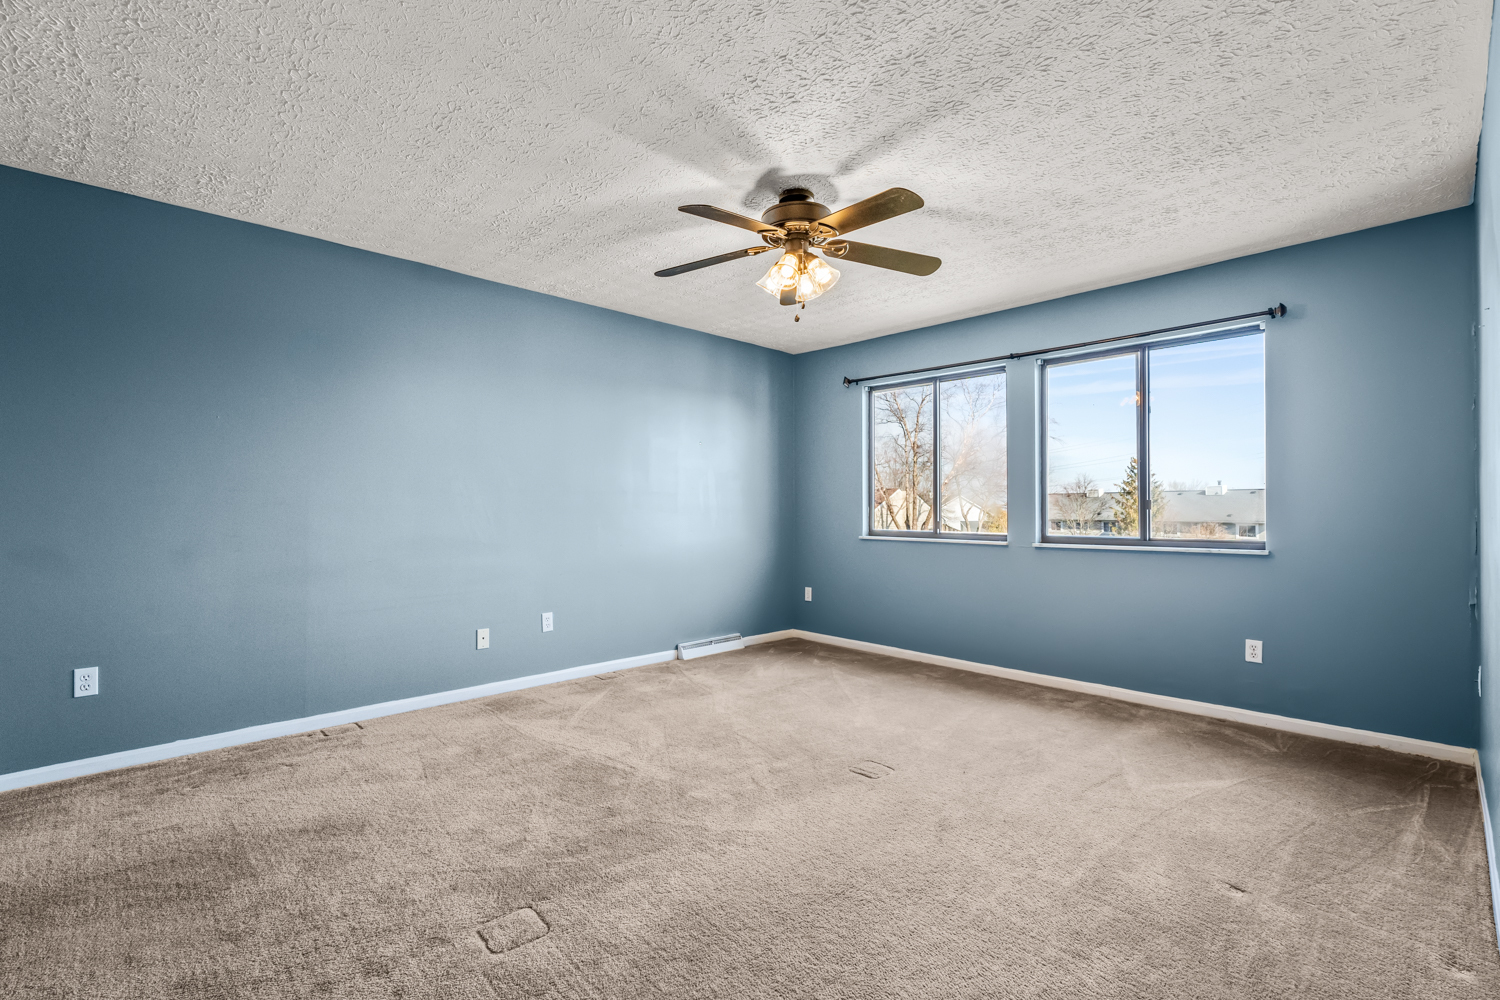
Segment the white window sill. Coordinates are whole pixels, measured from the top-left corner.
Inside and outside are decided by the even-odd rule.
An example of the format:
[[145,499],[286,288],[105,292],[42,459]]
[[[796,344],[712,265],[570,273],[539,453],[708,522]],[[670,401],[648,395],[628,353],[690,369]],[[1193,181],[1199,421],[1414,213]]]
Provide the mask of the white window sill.
[[951,538],[887,535],[860,535],[859,540],[893,541],[900,542],[914,542],[995,546],[1008,546],[1008,540],[993,540],[962,538]]
[[1153,546],[1135,545],[1108,545],[1055,543],[1035,542],[1032,547],[1038,548],[1083,550],[1202,554],[1216,554],[1250,556],[1268,556],[1271,552],[1267,549],[1188,547]]

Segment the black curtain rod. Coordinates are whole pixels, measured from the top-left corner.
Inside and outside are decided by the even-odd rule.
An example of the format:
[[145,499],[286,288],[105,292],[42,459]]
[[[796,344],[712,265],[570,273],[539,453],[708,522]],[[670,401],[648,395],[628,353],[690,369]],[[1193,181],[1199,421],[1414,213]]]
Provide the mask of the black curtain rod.
[[1287,310],[1285,303],[1256,312],[1124,335],[1035,350],[1019,352],[967,362],[946,364],[859,378],[843,377],[843,385],[847,387],[866,381],[944,370],[1026,357],[1167,333],[1264,316],[1272,318],[1285,317]]

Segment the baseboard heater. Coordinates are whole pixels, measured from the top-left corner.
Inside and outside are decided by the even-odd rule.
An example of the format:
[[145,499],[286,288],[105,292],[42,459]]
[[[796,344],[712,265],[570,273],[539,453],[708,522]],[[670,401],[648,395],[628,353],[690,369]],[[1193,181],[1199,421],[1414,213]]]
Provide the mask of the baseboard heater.
[[687,660],[710,654],[746,648],[743,638],[739,633],[693,641],[680,643],[676,646],[680,660]]

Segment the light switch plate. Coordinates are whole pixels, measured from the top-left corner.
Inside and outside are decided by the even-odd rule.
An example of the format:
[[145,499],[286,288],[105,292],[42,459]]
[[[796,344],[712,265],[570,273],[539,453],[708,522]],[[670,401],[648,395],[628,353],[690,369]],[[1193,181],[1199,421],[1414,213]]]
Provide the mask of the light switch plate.
[[1247,662],[1258,663],[1263,663],[1263,644],[1261,640],[1245,640],[1245,658]]
[[77,698],[95,695],[99,693],[99,669],[96,665],[91,667],[77,668],[73,670],[73,697]]
[[807,603],[812,601],[812,587],[805,587],[804,595],[804,599]]
[[490,630],[486,628],[476,630],[476,648],[481,650],[489,648],[490,642]]
[[541,614],[541,631],[546,632],[553,631],[553,612],[545,612]]

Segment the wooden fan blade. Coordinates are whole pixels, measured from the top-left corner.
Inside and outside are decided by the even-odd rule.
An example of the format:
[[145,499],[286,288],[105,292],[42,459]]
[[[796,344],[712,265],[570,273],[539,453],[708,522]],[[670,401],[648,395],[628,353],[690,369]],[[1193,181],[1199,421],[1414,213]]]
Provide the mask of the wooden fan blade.
[[702,218],[735,226],[757,233],[766,232],[778,233],[782,231],[779,227],[745,216],[709,205],[686,205],[679,207],[679,211]]
[[655,276],[662,277],[673,276],[701,268],[765,252],[772,248],[766,246],[758,246],[732,252],[665,269],[655,272]]
[[844,253],[836,256],[830,251],[829,256],[837,260],[846,260],[922,276],[930,275],[940,267],[942,262],[939,258],[873,245],[840,240],[847,248]]
[[839,210],[818,221],[842,234],[909,212],[922,208],[924,203],[920,196],[907,189],[896,187],[885,191]]
[[791,305],[796,305],[796,290],[795,286],[783,288],[780,293],[779,300],[780,305],[786,306]]

